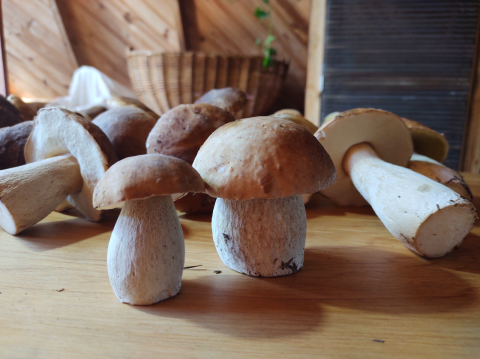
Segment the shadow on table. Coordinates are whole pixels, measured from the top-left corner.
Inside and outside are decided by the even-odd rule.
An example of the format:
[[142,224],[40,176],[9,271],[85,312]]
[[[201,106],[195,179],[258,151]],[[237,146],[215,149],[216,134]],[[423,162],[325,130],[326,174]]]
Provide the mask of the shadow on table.
[[147,313],[163,317],[171,317],[191,321],[216,333],[224,333],[235,337],[252,338],[262,338],[293,337],[312,330],[321,324],[322,318],[321,308],[315,300],[306,298],[292,290],[273,285],[274,279],[253,278],[245,276],[221,274],[201,277],[195,280],[183,280],[182,289],[178,296],[153,306],[139,307],[134,308]]
[[315,298],[320,303],[359,310],[392,314],[414,313],[419,314],[455,311],[474,304],[479,299],[475,292],[475,288],[456,274],[433,265],[430,261],[409,253],[403,254],[365,247],[322,247],[306,249],[304,269],[296,276],[281,278],[277,283],[295,292],[302,293],[304,298]]
[[84,218],[73,218],[65,220],[39,223],[23,231],[15,237],[22,242],[29,248],[36,251],[44,251],[66,246],[113,230],[113,223],[107,218],[105,222],[95,223],[91,222]]
[[180,219],[191,220],[191,221],[206,222],[211,223],[212,216],[211,212],[210,214],[180,214],[179,217]]
[[429,260],[432,265],[457,271],[480,274],[480,237],[474,234],[470,233],[464,240],[458,249],[441,258]]

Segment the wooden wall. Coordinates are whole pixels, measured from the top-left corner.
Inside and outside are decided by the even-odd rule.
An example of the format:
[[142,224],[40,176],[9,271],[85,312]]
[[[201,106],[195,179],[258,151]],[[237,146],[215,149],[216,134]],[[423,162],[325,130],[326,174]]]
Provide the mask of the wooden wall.
[[[130,85],[125,58],[125,49],[129,47],[154,50],[177,51],[183,48],[190,50],[230,54],[261,55],[261,50],[255,44],[256,37],[265,38],[267,30],[253,15],[255,8],[263,2],[258,0],[45,0],[3,0],[6,48],[11,92],[28,97],[53,97],[66,95],[71,75],[77,64],[94,66],[121,83]],[[303,108],[306,73],[306,65],[310,0],[272,0],[274,31],[277,40],[274,44],[280,58],[288,58],[291,62],[290,71],[281,98],[281,107]],[[61,15],[64,21],[59,23],[57,14]],[[180,7],[184,27],[180,22]],[[72,45],[69,49],[67,38]]]

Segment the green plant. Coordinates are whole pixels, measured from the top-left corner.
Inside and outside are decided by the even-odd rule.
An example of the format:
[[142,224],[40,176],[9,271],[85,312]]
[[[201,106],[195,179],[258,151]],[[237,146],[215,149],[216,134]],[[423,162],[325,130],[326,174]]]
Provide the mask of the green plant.
[[263,70],[273,65],[273,58],[276,54],[276,50],[271,46],[272,42],[276,39],[273,33],[273,26],[271,18],[271,8],[269,0],[260,0],[265,4],[263,8],[261,6],[257,7],[254,13],[255,17],[261,22],[266,22],[267,24],[268,34],[262,44],[261,39],[257,38],[256,43],[257,46],[262,46],[262,51],[264,55],[263,66]]

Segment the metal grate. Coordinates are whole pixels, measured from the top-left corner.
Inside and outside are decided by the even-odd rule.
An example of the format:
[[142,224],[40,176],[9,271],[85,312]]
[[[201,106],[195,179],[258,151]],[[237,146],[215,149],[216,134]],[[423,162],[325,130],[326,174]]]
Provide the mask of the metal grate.
[[324,79],[321,118],[334,111],[342,111],[358,107],[380,108],[422,123],[445,134],[450,144],[450,152],[445,164],[458,169],[464,125],[466,119],[479,6],[478,0],[451,1],[441,0],[430,1],[420,0],[328,0]]

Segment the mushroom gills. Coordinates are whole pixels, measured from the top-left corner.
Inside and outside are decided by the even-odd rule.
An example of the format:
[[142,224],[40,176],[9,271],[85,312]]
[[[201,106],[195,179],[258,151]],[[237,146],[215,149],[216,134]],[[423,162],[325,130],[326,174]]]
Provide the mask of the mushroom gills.
[[434,258],[442,256],[458,246],[473,227],[476,217],[476,210],[470,202],[449,188],[424,176],[405,168],[387,163],[380,159],[370,145],[362,143],[351,147],[345,156],[344,167],[349,174],[356,188],[372,207],[379,218],[393,235],[408,248],[425,257]]
[[44,218],[65,200],[68,195],[81,190],[83,182],[79,166],[75,158],[70,155],[64,155],[5,170],[0,171],[0,226],[7,232],[14,235],[33,225]]
[[214,242],[218,253],[224,264],[235,271],[252,276],[265,277],[283,276],[295,273],[303,267],[307,223],[305,210],[301,195],[275,199],[256,199],[240,201],[217,198],[212,217],[212,229]]
[[110,282],[117,298],[122,302],[137,305],[150,305],[176,295],[180,291],[185,255],[185,249],[183,232],[171,196],[167,195],[127,201],[126,200],[112,233],[108,248],[107,261]]

